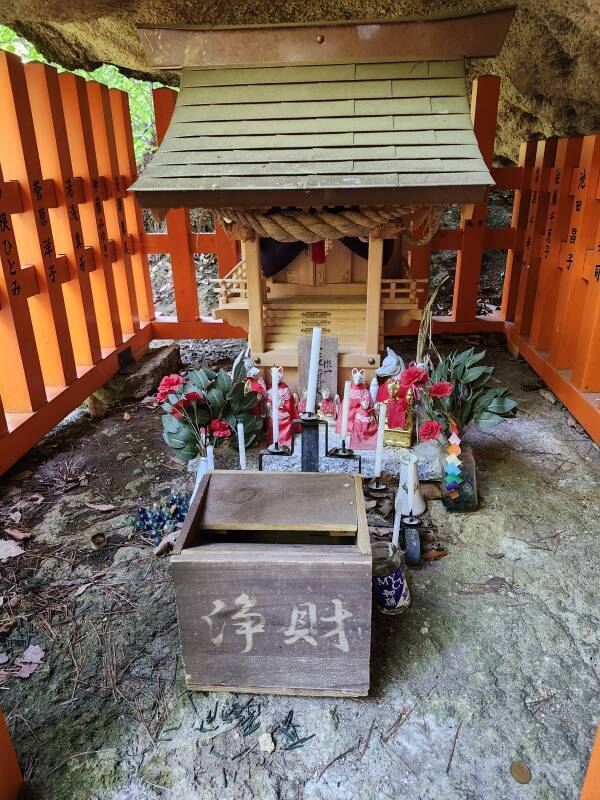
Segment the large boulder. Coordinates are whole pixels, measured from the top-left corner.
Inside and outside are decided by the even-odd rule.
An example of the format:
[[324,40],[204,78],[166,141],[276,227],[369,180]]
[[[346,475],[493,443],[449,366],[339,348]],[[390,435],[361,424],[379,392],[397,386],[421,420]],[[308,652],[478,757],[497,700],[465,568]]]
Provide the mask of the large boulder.
[[[502,4],[495,0],[292,0],[270,3],[240,0],[236,3],[220,0],[191,3],[187,0],[126,0],[118,4],[110,0],[4,0],[0,5],[0,20],[34,43],[47,58],[69,68],[92,69],[103,62],[113,63],[135,76],[165,81],[165,76],[149,70],[135,28],[136,24],[171,25],[215,25],[300,22],[352,19],[382,19],[451,16],[491,10]],[[487,72],[503,77],[497,154],[516,161],[520,141],[533,136],[585,134],[600,129],[600,3],[596,0],[517,0],[518,9],[501,55],[493,60],[475,59],[468,65],[471,78]],[[166,81],[175,83],[178,77],[169,75]]]

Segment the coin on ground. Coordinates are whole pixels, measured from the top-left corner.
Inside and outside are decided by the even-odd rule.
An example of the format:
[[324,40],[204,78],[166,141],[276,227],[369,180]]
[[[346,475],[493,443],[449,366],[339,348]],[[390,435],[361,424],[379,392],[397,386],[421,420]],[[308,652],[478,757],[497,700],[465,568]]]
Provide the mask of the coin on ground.
[[511,763],[510,772],[512,776],[518,783],[522,784],[526,784],[530,782],[531,778],[531,772],[527,765],[520,761],[516,761]]

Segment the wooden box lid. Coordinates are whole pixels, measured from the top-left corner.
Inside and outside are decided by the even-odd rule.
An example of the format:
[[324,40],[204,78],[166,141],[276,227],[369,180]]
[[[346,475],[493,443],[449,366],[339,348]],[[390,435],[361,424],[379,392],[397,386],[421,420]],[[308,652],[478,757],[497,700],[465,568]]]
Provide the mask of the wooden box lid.
[[229,471],[210,471],[200,484],[173,552],[175,557],[185,549],[201,544],[201,531],[217,530],[240,531],[322,531],[334,535],[355,534],[360,553],[370,554],[368,531],[362,486],[362,477],[348,474]]

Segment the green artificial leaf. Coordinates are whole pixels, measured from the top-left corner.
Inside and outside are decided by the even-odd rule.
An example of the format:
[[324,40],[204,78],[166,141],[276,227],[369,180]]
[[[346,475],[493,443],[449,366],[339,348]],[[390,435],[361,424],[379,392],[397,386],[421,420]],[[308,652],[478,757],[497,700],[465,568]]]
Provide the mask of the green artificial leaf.
[[491,389],[479,395],[476,399],[473,405],[473,411],[474,415],[480,414],[487,410],[491,403],[498,397],[498,393],[503,390],[495,389]]
[[212,387],[206,394],[206,400],[209,405],[213,415],[213,417],[219,417],[225,404],[226,398],[220,389],[216,387]]
[[244,395],[244,383],[234,383],[230,392],[229,397],[230,402],[234,408],[237,408],[237,405],[243,401]]
[[466,365],[475,352],[473,347],[461,353],[457,353],[457,351],[453,351],[451,355],[453,362],[455,367],[461,365]]
[[171,404],[174,405],[179,402],[179,397],[175,394],[173,393],[168,394],[168,399]]
[[246,368],[244,362],[244,358],[242,358],[235,366],[232,377],[234,383],[240,384],[245,379],[246,375]]
[[171,412],[172,408],[172,405],[169,403],[165,402],[161,404],[160,405],[160,406],[163,410],[167,412]]
[[173,416],[169,414],[162,415],[162,422],[163,430],[169,433],[176,433],[181,425],[180,421]]
[[246,426],[252,426],[256,420],[260,419],[252,414],[246,411],[244,411],[237,414],[237,418],[238,422],[242,422]]
[[465,383],[471,383],[479,379],[485,375],[488,379],[493,372],[493,368],[489,367],[481,366],[476,366],[474,367],[470,367],[465,370],[462,380]]
[[222,417],[229,425],[233,432],[237,431],[238,420],[234,411],[230,407],[226,407],[222,413]]
[[222,369],[218,373],[216,379],[216,387],[221,390],[224,396],[228,395],[232,388],[232,380],[228,373]]
[[211,369],[207,367],[202,367],[203,370],[211,382],[216,379],[217,375],[217,372],[216,372]]
[[177,449],[175,453],[176,457],[184,461],[189,461],[198,456],[198,450],[196,444],[190,444],[181,449]]
[[468,368],[472,366],[483,359],[486,354],[485,350],[478,353],[475,353],[468,358],[465,363]]
[[163,438],[167,444],[175,449],[181,449],[187,446],[196,445],[196,441],[194,433],[188,425],[181,425],[178,431],[174,433],[171,433],[163,430]]
[[517,407],[517,402],[512,398],[508,396],[501,396],[496,398],[488,405],[487,410],[490,412],[501,415],[511,414]]
[[195,388],[205,391],[209,385],[210,382],[205,370],[201,369],[194,369],[188,373],[188,380],[193,384]]
[[496,426],[503,421],[503,417],[496,414],[492,413],[486,411],[476,416],[473,421],[475,425],[481,428],[492,428]]
[[251,420],[244,424],[245,433],[249,431],[255,433],[257,433],[261,431],[263,427],[263,420],[259,417],[252,415]]
[[197,403],[188,408],[188,412],[199,428],[207,426],[211,419],[210,409],[206,405]]
[[239,411],[247,411],[254,408],[258,402],[258,393],[253,391],[243,396],[239,406]]

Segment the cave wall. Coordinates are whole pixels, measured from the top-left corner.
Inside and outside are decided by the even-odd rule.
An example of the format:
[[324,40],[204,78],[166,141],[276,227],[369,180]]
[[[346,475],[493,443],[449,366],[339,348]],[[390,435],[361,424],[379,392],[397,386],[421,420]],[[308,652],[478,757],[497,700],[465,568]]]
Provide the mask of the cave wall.
[[[73,0],[0,0],[0,20],[34,43],[46,58],[69,68],[92,69],[104,62],[113,63],[134,76],[176,83],[177,76],[158,74],[148,69],[136,31],[135,24],[176,25],[217,25],[405,18],[447,16],[495,9],[500,5],[492,0],[292,0],[267,4],[253,0],[193,2],[189,0]],[[517,0],[517,12],[500,57],[493,59],[472,59],[468,65],[469,77],[491,73],[502,76],[497,155],[516,161],[520,141],[534,136],[586,134],[600,129],[600,0]]]

